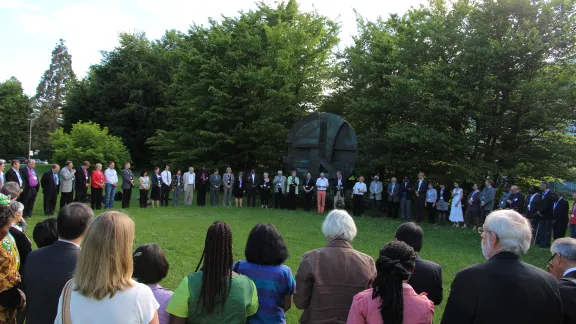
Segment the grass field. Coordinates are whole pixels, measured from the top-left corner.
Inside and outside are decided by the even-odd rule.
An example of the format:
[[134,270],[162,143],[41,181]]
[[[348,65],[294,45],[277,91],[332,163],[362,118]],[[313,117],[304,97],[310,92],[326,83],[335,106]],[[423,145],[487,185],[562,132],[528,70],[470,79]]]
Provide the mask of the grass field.
[[[281,210],[250,208],[237,209],[232,207],[209,207],[185,206],[140,209],[137,201],[133,200],[130,209],[122,210],[120,202],[115,202],[115,207],[131,216],[136,224],[136,240],[134,248],[143,243],[158,243],[165,251],[170,264],[169,276],[161,283],[167,288],[174,290],[184,276],[195,270],[202,252],[205,235],[208,226],[217,220],[226,221],[231,227],[233,232],[234,260],[244,259],[244,248],[249,231],[258,223],[272,223],[280,230],[287,244],[291,255],[286,264],[296,273],[302,255],[307,251],[324,246],[327,242],[321,232],[321,225],[325,215],[300,211],[293,212]],[[458,271],[472,264],[483,262],[480,245],[480,235],[469,229],[465,230],[448,226],[435,227],[424,223],[425,241],[421,256],[440,264],[443,268],[444,290],[444,302],[435,309],[435,322],[439,324],[449,292],[452,280]],[[352,243],[354,248],[376,258],[379,250],[386,242],[393,240],[393,234],[400,222],[384,218],[361,217],[355,219],[359,234]],[[523,260],[541,268],[545,268],[550,252],[533,246]],[[34,217],[30,222],[28,233],[30,238],[35,223],[42,220],[42,196],[38,195],[34,211]],[[287,323],[297,323],[301,312],[293,307],[287,314]],[[37,172],[48,169],[43,166]],[[137,196],[135,191],[132,198]]]

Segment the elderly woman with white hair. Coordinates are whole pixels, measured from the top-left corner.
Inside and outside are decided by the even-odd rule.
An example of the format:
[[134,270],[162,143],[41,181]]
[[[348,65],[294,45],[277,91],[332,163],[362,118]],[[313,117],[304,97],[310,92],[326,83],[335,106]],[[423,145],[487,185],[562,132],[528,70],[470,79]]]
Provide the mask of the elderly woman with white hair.
[[513,323],[534,324],[561,324],[563,319],[562,305],[556,281],[550,274],[520,260],[520,256],[528,251],[532,236],[530,222],[516,211],[505,209],[493,212],[485,219],[484,226],[479,229],[482,239],[482,252],[487,262],[469,267],[457,273],[452,285],[441,323],[446,324],[478,323],[503,324]]
[[328,240],[328,244],[324,247],[305,253],[296,275],[296,291],[294,295],[294,302],[296,307],[304,311],[300,319],[300,323],[346,323],[349,311],[354,296],[360,292],[370,287],[372,282],[376,275],[375,261],[369,256],[353,249],[350,243],[356,236],[357,231],[353,218],[344,210],[333,210],[327,215],[321,230]]

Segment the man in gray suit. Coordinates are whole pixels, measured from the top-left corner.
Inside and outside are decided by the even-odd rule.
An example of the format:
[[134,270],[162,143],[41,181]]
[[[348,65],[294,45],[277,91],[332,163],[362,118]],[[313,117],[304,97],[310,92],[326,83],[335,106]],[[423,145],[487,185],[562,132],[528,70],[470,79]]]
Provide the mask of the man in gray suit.
[[222,184],[222,180],[219,174],[217,173],[219,173],[218,169],[215,169],[213,174],[209,176],[210,190],[210,198],[211,206],[218,206],[219,202],[219,195],[220,187]]
[[491,178],[485,181],[486,187],[482,191],[480,198],[480,220],[479,225],[483,224],[488,214],[492,212],[494,205],[495,194],[495,190],[493,187],[494,182]]
[[379,176],[375,175],[371,183],[369,188],[371,204],[372,204],[372,216],[375,217],[380,215],[380,206],[382,198],[383,184],[379,180]]
[[67,161],[64,166],[60,172],[60,190],[61,194],[60,205],[61,210],[64,206],[73,202],[73,194],[75,175],[76,170],[73,169],[73,164],[71,161]]
[[134,176],[130,168],[131,166],[129,162],[125,162],[124,167],[122,171],[122,187],[123,191],[122,196],[122,208],[129,208],[131,199],[132,189],[134,185]]
[[401,199],[400,192],[400,186],[397,182],[397,178],[393,177],[387,187],[388,201],[388,217],[391,217],[395,219],[398,217],[399,213],[400,197]]
[[232,203],[232,197],[235,179],[231,169],[229,166],[226,170],[226,172],[223,176],[223,192],[224,190],[223,206],[227,205],[232,206],[231,201]]
[[196,181],[194,169],[193,167],[189,167],[189,171],[185,173],[184,174],[183,178],[184,194],[185,192],[184,199],[184,206],[188,206],[192,205],[194,195],[195,185],[195,181]]
[[278,175],[274,178],[273,182],[275,199],[275,207],[276,209],[284,207],[282,205],[284,195],[283,188],[285,188],[286,178],[286,177],[282,175],[282,171],[278,171]]

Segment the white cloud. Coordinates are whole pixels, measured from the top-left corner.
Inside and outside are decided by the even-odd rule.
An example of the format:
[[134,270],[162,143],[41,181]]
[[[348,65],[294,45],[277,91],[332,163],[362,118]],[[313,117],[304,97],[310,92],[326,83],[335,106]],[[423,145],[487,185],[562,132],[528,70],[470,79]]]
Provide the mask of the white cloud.
[[36,4],[32,4],[24,3],[23,1],[15,0],[0,0],[0,9],[22,9],[35,10],[39,10],[40,6]]

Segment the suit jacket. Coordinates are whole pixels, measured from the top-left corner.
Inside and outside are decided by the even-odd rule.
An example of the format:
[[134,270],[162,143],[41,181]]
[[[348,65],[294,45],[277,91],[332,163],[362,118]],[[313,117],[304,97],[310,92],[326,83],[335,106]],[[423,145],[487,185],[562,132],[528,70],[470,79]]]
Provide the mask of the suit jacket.
[[[336,196],[336,194],[338,191],[338,178],[334,178],[329,180],[329,187],[334,190],[334,196]],[[344,198],[346,190],[348,186],[347,179],[342,178],[341,181],[341,186],[340,191],[341,189],[341,194]]]
[[415,192],[418,192],[419,197],[418,195],[417,199],[420,200],[425,200],[426,198],[426,191],[427,193],[429,183],[428,180],[424,179],[423,179],[419,188],[418,186],[420,180],[417,180],[414,182]]
[[552,220],[553,218],[553,207],[554,203],[552,202],[551,197],[552,192],[550,189],[546,194],[542,193],[539,195],[541,195],[541,199],[539,213],[539,217],[543,219]]
[[[5,182],[15,182],[19,184],[19,180],[18,176],[15,171],[11,168],[9,170],[5,172]],[[22,180],[22,184],[21,189],[25,189],[23,188],[27,185],[26,180],[25,182],[23,178]],[[20,173],[18,170],[17,172],[20,174]]]
[[60,182],[60,191],[66,193],[72,192],[74,188],[74,183],[75,177],[73,173],[69,172],[69,168],[63,168],[60,172],[59,180]]
[[481,193],[482,192],[478,191],[476,192],[472,192],[468,195],[467,202],[467,207],[466,211],[475,212],[477,212],[480,208],[480,197]]
[[443,299],[442,274],[442,269],[440,265],[430,261],[421,259],[417,254],[414,272],[410,277],[408,282],[418,294],[425,292],[430,300],[434,302],[435,305],[439,305]]
[[370,198],[371,199],[382,200],[383,185],[382,182],[378,181],[376,183],[376,190],[374,190],[373,186],[374,182],[372,182],[369,184],[366,185],[369,186]]
[[537,218],[537,213],[540,209],[541,199],[541,195],[540,193],[536,193],[532,195],[534,196],[533,200],[531,195],[526,198],[526,212],[527,218],[532,219]]
[[194,173],[186,172],[185,174],[184,172],[183,181],[184,185],[183,186],[184,190],[187,190],[188,186],[189,178],[193,176],[194,174],[194,184],[192,184],[192,190],[196,189],[195,188],[195,184],[196,178],[195,180],[195,175]]
[[222,174],[223,186],[230,186],[230,189],[232,189],[234,188],[235,178],[233,173],[230,173],[230,183],[228,183],[228,173]]
[[400,185],[401,184],[397,183],[394,185],[394,189],[392,189],[392,183],[389,183],[387,186],[388,201],[391,202],[399,202],[401,197],[400,192]]
[[296,177],[289,176],[286,182],[286,191],[284,192],[288,193],[290,192],[290,188],[292,184],[292,180],[294,177],[295,190],[295,194],[298,194],[299,190],[299,183],[300,185],[299,179],[296,175]]
[[[281,190],[284,190],[286,182],[286,178],[287,177],[283,176],[276,175],[273,181],[274,193],[278,193],[278,188],[284,188]],[[282,192],[285,193],[287,192]]]
[[27,320],[27,324],[53,324],[58,310],[58,301],[65,283],[72,278],[74,272],[79,251],[78,246],[66,242],[58,241],[49,246],[30,252],[27,258],[27,265],[25,268],[23,277],[24,291],[26,295],[28,311]]
[[41,185],[43,189],[44,194],[48,195],[49,194],[57,194],[59,191],[59,185],[56,185],[53,172],[51,168],[50,170],[44,173],[41,179]]
[[[22,196],[26,197],[30,188],[29,183],[29,176],[28,172],[27,167],[19,168],[19,172],[21,176],[23,183],[22,190],[23,188]],[[35,188],[37,192],[40,186],[40,179],[36,179],[38,180],[38,184],[33,188]]]
[[485,204],[482,208],[486,211],[492,211],[494,207],[494,201],[496,192],[494,188],[486,186],[482,191],[480,198],[481,204],[482,202]]
[[412,182],[408,181],[407,183],[403,182],[400,183],[400,187],[401,195],[400,197],[406,197],[407,200],[412,200],[412,198],[414,190]]
[[[209,184],[209,180],[211,176],[206,172],[205,171],[203,172],[202,171],[198,173],[196,177],[196,188],[199,190],[205,190],[208,188]],[[205,178],[205,182],[203,185],[202,180],[202,176],[204,174]]]
[[152,185],[151,188],[153,188],[157,187],[162,184],[162,181],[159,173],[157,176],[156,173],[153,173],[151,177],[151,181]]
[[501,252],[492,257],[489,261],[469,267],[457,273],[452,285],[441,323],[446,324],[508,324],[512,323],[533,324],[562,324],[563,310],[557,282],[549,273],[521,261],[518,255],[508,252]]
[[525,202],[525,198],[523,194],[519,192],[516,194],[511,194],[509,198],[512,201],[510,205],[509,203],[509,208],[514,210],[521,214],[524,214]]
[[84,173],[84,167],[80,167],[76,169],[76,174],[75,189],[78,190],[82,189],[87,188],[86,185],[90,183],[90,174],[87,169],[86,172],[86,176]]
[[553,220],[558,224],[568,224],[569,219],[568,217],[569,209],[570,209],[568,201],[566,199],[562,198],[557,203],[555,209],[553,206]]
[[440,198],[443,198],[443,201],[448,202],[450,202],[449,201],[451,197],[451,191],[446,187],[445,186],[443,193],[441,189],[442,188],[438,188],[438,200],[439,202]]
[[563,324],[576,324],[576,272],[571,272],[558,280],[558,286],[563,305],[564,313],[564,317]]
[[257,174],[251,175],[253,174],[249,173],[246,178],[244,184],[246,188],[246,191],[250,194],[256,194],[257,191],[260,185],[260,181],[261,181],[258,175]]
[[[130,181],[134,180],[134,176],[132,170],[126,168],[122,170],[122,189],[130,190],[133,186]],[[75,173],[78,174],[78,173],[79,172]]]
[[211,174],[209,178],[210,188],[212,190],[219,190],[221,185],[222,185],[222,179],[220,175]]
[[502,198],[500,199],[498,207],[501,209],[505,209],[510,207],[509,206],[507,202],[507,200],[509,200],[512,194],[511,192],[505,192],[507,193],[503,193]]

